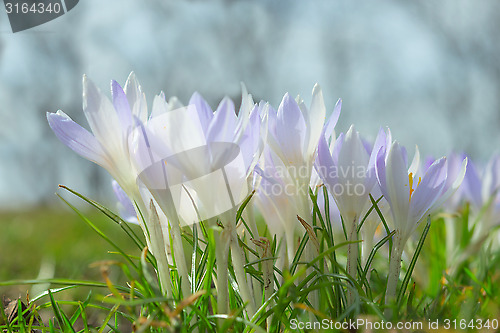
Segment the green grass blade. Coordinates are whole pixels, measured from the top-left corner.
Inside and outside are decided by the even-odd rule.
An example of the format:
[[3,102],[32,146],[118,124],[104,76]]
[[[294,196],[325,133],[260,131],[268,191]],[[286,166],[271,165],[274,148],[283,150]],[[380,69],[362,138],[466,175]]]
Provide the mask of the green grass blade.
[[407,271],[405,276],[400,290],[397,296],[397,301],[398,307],[400,306],[403,298],[404,293],[406,292],[407,286],[411,278],[411,276],[417,260],[422,249],[431,225],[431,219],[429,214],[427,219],[427,223],[419,240],[418,244]]

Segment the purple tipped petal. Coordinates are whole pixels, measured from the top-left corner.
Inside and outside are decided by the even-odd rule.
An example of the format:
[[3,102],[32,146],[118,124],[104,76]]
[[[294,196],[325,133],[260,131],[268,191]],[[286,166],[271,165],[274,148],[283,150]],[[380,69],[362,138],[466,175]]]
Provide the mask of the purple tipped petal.
[[381,127],[376,138],[372,150],[371,148],[370,159],[368,165],[368,169],[374,168],[377,158],[378,153],[382,147],[386,147],[390,145],[390,141],[388,142],[387,140],[388,136],[383,129]]
[[132,125],[132,115],[128,101],[125,93],[122,88],[117,82],[113,80],[111,84],[113,104],[122,125],[122,128],[129,129]]
[[342,99],[339,99],[336,104],[332,113],[325,126],[324,132],[327,139],[331,136],[338,121],[340,115],[342,103]]
[[125,85],[124,91],[126,92],[127,99],[133,115],[139,118],[142,122],[146,122],[147,118],[147,112],[148,114],[147,108],[146,99],[142,91],[142,89],[133,71],[129,76]]
[[69,118],[66,114],[59,110],[57,113],[47,113],[47,118],[49,125],[56,135],[64,144],[83,157],[102,166],[106,163],[104,157],[104,153],[101,146],[97,140],[92,134]]
[[[409,214],[409,220],[412,221],[418,222],[431,207],[441,194],[447,177],[447,169],[446,158],[443,157],[431,165],[411,197],[411,202]],[[414,186],[417,186],[415,183]]]
[[257,160],[260,155],[259,147],[260,141],[260,117],[258,109],[256,105],[250,115],[248,123],[240,140],[239,145],[242,152],[246,167],[248,168],[255,164]]
[[406,150],[395,141],[388,153],[386,164],[386,187],[381,191],[387,193],[387,198],[390,198],[391,208],[394,218],[395,226],[406,224],[408,215],[409,195],[409,184],[406,155]]
[[208,128],[207,137],[207,142],[233,142],[235,135],[235,130],[238,124],[238,120],[235,113],[234,104],[231,99],[225,97],[220,103],[210,124]]
[[341,133],[338,137],[333,144],[332,157],[334,164],[338,165],[339,155],[339,154],[342,148],[343,144],[345,140],[345,134],[343,133]]
[[306,130],[306,123],[302,113],[296,101],[287,93],[284,97],[278,109],[277,115],[276,132],[276,140],[280,146],[282,152],[289,163],[302,161],[304,157],[302,154],[304,145]]
[[371,142],[370,142],[364,138],[361,138],[363,146],[364,146],[365,150],[368,154],[371,154],[373,150],[373,148]]
[[408,172],[413,174],[414,176],[416,175],[420,175],[425,173],[425,170],[423,173],[420,167],[420,154],[418,146],[416,144],[415,149],[415,153],[412,161],[408,169]]
[[[468,162],[468,158],[464,158],[460,165],[455,165],[458,155],[454,154],[452,159],[456,161],[450,163],[450,159],[448,159],[448,165],[447,178],[442,193],[441,197],[436,201],[431,209],[431,211],[439,207],[445,203],[450,197],[454,195],[463,182]],[[457,203],[460,199],[456,200]],[[450,164],[453,164],[451,167]]]
[[198,92],[195,92],[190,99],[189,104],[193,104],[196,108],[196,109],[204,132],[207,136],[208,128],[214,116],[213,112],[208,104]]
[[[422,168],[423,166],[422,172],[425,173],[428,169],[436,160],[433,156],[428,156],[425,158]],[[450,167],[450,160],[449,160],[448,163]]]
[[500,186],[500,156],[496,155],[498,156],[491,157],[493,158],[488,162],[488,164],[486,168],[486,172],[488,176],[486,189],[488,194],[493,195],[494,193],[495,195],[498,190]]
[[[168,106],[163,93],[158,94],[160,95],[155,96],[154,101],[153,99],[152,111],[149,119],[154,119],[152,118],[158,117],[167,112],[168,112]],[[136,121],[142,122],[136,117],[134,118],[138,120]]]
[[379,187],[386,200],[390,202],[390,199],[389,195],[387,191],[386,176],[385,160],[386,154],[386,149],[389,149],[389,147],[385,148],[386,147],[381,147],[377,154],[377,157],[375,165],[376,172],[377,178],[379,185]]
[[114,179],[112,182],[112,187],[115,195],[118,201],[118,206],[120,215],[125,221],[133,223],[138,223],[137,215],[132,202],[117,182]]
[[318,152],[315,165],[316,170],[318,174],[325,184],[330,188],[330,192],[333,187],[335,187],[338,182],[337,177],[333,177],[329,176],[331,173],[335,172],[336,168],[334,162],[330,153],[328,145],[324,136],[320,136],[318,147]]
[[467,197],[477,208],[481,208],[483,204],[482,193],[482,183],[475,165],[472,161],[469,161],[465,176],[464,181],[465,188],[464,189]]
[[103,145],[109,146],[118,145],[120,144],[116,141],[121,141],[123,133],[122,134],[120,121],[113,105],[106,96],[102,95],[98,88],[94,84],[94,83],[85,76],[83,78],[83,110],[84,112],[90,127],[97,140]]
[[326,108],[324,102],[322,91],[319,85],[317,83],[313,89],[313,93],[311,105],[308,112],[307,117],[308,120],[307,133],[308,142],[306,147],[304,147],[306,156],[312,157],[316,151],[316,146],[317,148],[319,138],[321,134],[324,124],[326,112]]

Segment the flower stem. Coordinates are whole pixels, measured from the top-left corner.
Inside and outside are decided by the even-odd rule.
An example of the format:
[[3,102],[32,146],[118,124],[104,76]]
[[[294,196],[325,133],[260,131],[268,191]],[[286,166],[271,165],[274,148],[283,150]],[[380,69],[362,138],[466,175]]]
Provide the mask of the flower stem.
[[[246,217],[247,223],[255,239],[259,239],[259,234],[255,219],[253,207],[249,206],[251,207],[247,207],[243,213]],[[250,279],[251,284],[251,288],[253,292],[254,301],[256,305],[260,303],[262,299],[262,290],[259,288],[260,284],[256,279]],[[254,253],[249,252],[249,261],[254,261],[259,259],[258,257],[253,254]],[[260,248],[253,243],[251,241],[250,244],[262,257],[262,253]]]
[[393,303],[396,301],[396,296],[397,286],[399,281],[399,277],[401,268],[401,260],[403,249],[403,244],[401,236],[399,231],[395,232],[393,246],[391,255],[390,259],[389,270],[389,274],[387,284],[385,299],[385,305],[388,306],[384,311],[384,315],[389,319],[391,319],[393,315],[392,308]]
[[[358,243],[349,243],[348,246],[347,269],[347,272],[355,281],[357,276],[357,265],[359,254],[359,250]],[[357,228],[358,220],[357,216],[358,215],[355,214],[348,216],[347,222],[352,224],[347,226],[348,234],[348,242],[354,242],[358,240]],[[354,294],[353,287],[349,287],[347,294],[347,305],[348,307],[354,303]]]
[[180,227],[180,222],[178,218],[174,221],[171,221],[170,226],[171,224],[172,250],[173,254],[177,268],[177,270],[181,280],[181,287],[184,299],[185,298],[191,295],[190,288],[190,284],[188,272],[182,242]]
[[215,249],[216,251],[217,277],[217,310],[218,314],[227,314],[229,311],[229,307],[228,298],[229,300],[228,291],[228,244],[227,240],[221,232],[214,231],[214,239],[216,243]]
[[149,217],[147,223],[149,224],[150,236],[153,240],[151,243],[153,255],[155,256],[157,263],[157,271],[162,291],[166,294],[167,297],[172,297],[172,291],[170,273],[167,256],[167,242],[165,242],[161,222],[152,200],[150,206]]
[[243,302],[248,304],[246,307],[249,318],[252,318],[255,313],[255,307],[254,300],[250,292],[249,284],[246,279],[246,275],[244,267],[245,261],[244,255],[243,251],[241,247],[238,243],[238,238],[236,232],[235,226],[230,221],[227,225],[230,229],[228,231],[230,239],[231,256],[232,260],[233,267],[236,279],[240,292]]

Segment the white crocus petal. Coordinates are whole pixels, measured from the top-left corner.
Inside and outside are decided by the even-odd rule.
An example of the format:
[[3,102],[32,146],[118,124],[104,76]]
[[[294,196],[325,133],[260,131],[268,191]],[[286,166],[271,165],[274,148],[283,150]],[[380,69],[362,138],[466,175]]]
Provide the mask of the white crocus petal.
[[329,150],[331,150],[332,157],[334,164],[338,165],[339,154],[342,148],[342,146],[345,140],[345,134],[343,133],[342,132],[339,136],[331,146],[334,148]]
[[427,171],[419,183],[413,193],[411,197],[411,202],[408,214],[407,224],[403,231],[403,237],[404,235],[407,239],[415,229],[418,223],[438,198],[441,194],[446,181],[447,171],[446,158],[443,157],[432,164]]
[[375,166],[379,151],[383,148],[385,149],[391,145],[392,141],[391,133],[389,129],[387,127],[387,133],[385,132],[383,128],[380,128],[372,148],[371,149],[370,158],[369,162],[368,167],[370,170],[375,168]]
[[122,219],[130,223],[139,224],[136,211],[133,203],[117,182],[113,179],[112,184],[113,191],[118,201],[117,204],[118,210]]
[[325,138],[321,137],[318,144],[318,153],[315,165],[318,174],[329,189],[330,193],[333,193],[335,188],[339,185],[338,177],[329,177],[331,172],[336,169],[336,164],[333,159],[330,153],[328,145]]
[[415,149],[415,154],[411,164],[408,170],[408,172],[413,174],[414,176],[418,174],[420,170],[420,154],[418,146],[416,144]]
[[159,94],[161,95],[156,95],[154,98],[152,107],[152,111],[150,117],[150,119],[160,116],[165,113],[169,111],[168,109],[168,105],[165,99],[165,97],[163,93]]
[[141,122],[147,122],[147,114],[148,114],[146,98],[138,81],[136,77],[134,72],[131,72],[127,80],[124,88],[133,117],[134,116],[141,120]]
[[[461,185],[464,179],[466,172],[468,161],[467,157],[463,161],[459,172],[452,184],[441,196],[433,205],[430,209],[429,211],[432,211],[443,205],[458,189]],[[449,173],[447,177],[450,177]]]
[[334,128],[336,125],[338,121],[340,114],[342,105],[342,101],[340,98],[337,102],[331,115],[327,121],[326,126],[325,124],[324,134],[328,142],[330,142],[329,138],[334,138],[336,137]]
[[391,207],[395,224],[397,229],[403,228],[407,221],[409,205],[409,192],[410,194],[408,174],[403,148],[395,141],[387,155],[387,159],[385,169],[385,178],[387,194],[391,201]]
[[129,143],[129,129],[123,129],[119,116],[113,105],[107,97],[101,93],[97,87],[84,75],[83,80],[84,87],[83,92],[83,110],[94,135],[101,145],[108,166],[107,171],[115,178],[126,193],[130,195],[135,192],[136,186],[135,184],[137,173],[130,160]]
[[245,85],[242,81],[241,84],[241,88],[242,92],[241,103],[240,109],[238,113],[238,127],[235,132],[241,133],[247,126],[251,113],[254,108],[255,104],[251,94],[249,94]]
[[259,147],[259,157],[262,156],[264,150],[267,145],[267,142],[269,133],[268,129],[270,120],[269,115],[269,111],[270,107],[268,102],[261,107],[260,105],[258,106],[259,110],[259,116],[261,120],[260,124]]
[[[354,126],[351,126],[346,135],[338,157],[338,161],[337,170],[343,191],[340,195],[335,195],[339,200],[339,208],[344,217],[353,216],[358,219],[373,183],[367,176],[366,171],[369,159],[368,154],[364,148],[358,132],[355,131]],[[363,195],[352,195],[347,192],[352,191],[363,188]]]
[[308,124],[307,129],[306,142],[307,146],[305,148],[305,160],[308,161],[313,159],[315,154],[318,143],[319,138],[322,132],[322,129],[324,125],[326,113],[326,109],[321,88],[317,83],[313,89],[312,96],[312,100],[307,117],[307,122]]
[[500,185],[500,162],[498,156],[493,156],[490,160],[484,169],[482,179],[482,188],[481,195],[483,199],[483,202],[487,202],[491,200],[491,196],[496,194]]
[[220,103],[208,128],[207,135],[207,142],[233,142],[236,135],[235,130],[238,125],[238,119],[235,112],[234,104],[231,99],[225,97]]
[[96,86],[84,74],[83,79],[83,110],[91,129],[97,140],[109,150],[123,149],[122,144],[122,139],[121,125],[116,111],[113,105],[106,96],[104,96]]
[[107,169],[111,167],[105,157],[105,154],[99,142],[92,134],[75,122],[67,115],[62,111],[60,110],[55,113],[47,113],[47,117],[49,125],[56,135],[64,144],[83,157]]
[[127,97],[121,86],[117,82],[113,80],[111,83],[112,98],[112,102],[117,114],[122,126],[122,130],[125,132],[131,132],[133,125],[133,119]]
[[194,105],[198,114],[199,119],[203,129],[205,136],[207,136],[208,128],[214,116],[213,111],[208,104],[198,92],[195,92],[192,96],[189,102],[189,105]]
[[281,151],[284,158],[283,162],[288,165],[301,165],[304,163],[303,158],[303,150],[306,132],[306,123],[303,115],[296,101],[287,93],[284,97],[278,109],[277,115],[276,132],[276,140],[279,145],[275,151]]
[[262,152],[261,138],[261,119],[259,113],[258,107],[256,105],[250,116],[245,129],[243,130],[238,142],[235,142],[240,146],[240,150],[242,151],[245,162],[245,166],[247,167],[247,177],[249,176],[257,162]]
[[171,96],[168,101],[167,106],[168,111],[171,111],[183,108],[184,106],[182,102],[175,96]]

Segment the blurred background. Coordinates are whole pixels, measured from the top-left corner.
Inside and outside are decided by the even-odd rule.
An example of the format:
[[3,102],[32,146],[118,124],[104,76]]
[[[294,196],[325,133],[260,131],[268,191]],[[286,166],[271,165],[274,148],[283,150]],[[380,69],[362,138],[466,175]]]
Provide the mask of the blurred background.
[[402,2],[394,0],[376,1],[237,1],[83,0],[71,11],[53,21],[23,32],[12,34],[5,12],[0,12],[0,157],[0,206],[4,208],[49,204],[58,200],[53,194],[60,182],[99,199],[108,198],[110,180],[105,172],[75,154],[60,143],[47,125],[45,113],[61,109],[82,125],[87,126],[81,107],[81,76],[85,73],[104,91],[108,92],[110,80],[114,79],[123,84],[131,71],[135,71],[150,101],[161,89],[169,96],[176,95],[186,103],[194,91],[200,92],[214,108],[225,94],[239,101],[241,80],[257,100],[264,99],[277,106],[285,92],[301,94],[308,103],[314,82],[321,83],[329,112],[339,97],[343,99],[343,110],[337,130],[345,131],[352,122],[367,138],[373,138],[380,126],[390,126],[394,136],[412,151],[417,143],[423,153],[439,157],[451,151],[467,151],[474,159],[486,160],[500,141],[500,44],[497,39],[500,28],[500,2],[464,0]]
[[[23,32],[12,33],[5,11],[0,12],[0,210],[23,210],[22,216],[3,214],[0,220],[0,243],[8,242],[13,236],[5,231],[24,226],[24,236],[37,219],[25,212],[31,209],[45,209],[55,204],[61,209],[62,205],[54,194],[58,184],[65,184],[93,198],[112,204],[110,177],[96,166],[78,156],[58,141],[47,124],[45,113],[62,109],[76,121],[88,127],[82,112],[81,77],[85,72],[103,91],[109,91],[110,80],[114,79],[123,84],[131,71],[135,71],[150,102],[162,89],[167,96],[177,95],[185,103],[194,91],[200,92],[214,108],[225,94],[239,101],[241,80],[257,100],[264,99],[277,106],[285,92],[302,95],[308,104],[314,82],[321,84],[329,113],[338,98],[343,98],[343,108],[337,131],[346,131],[352,122],[368,138],[373,138],[380,126],[390,126],[394,137],[413,151],[417,143],[424,155],[442,156],[451,151],[466,152],[477,161],[486,161],[500,142],[500,55],[500,2],[495,0],[382,1],[240,1],[82,0],[73,10],[53,21]],[[63,219],[59,217],[44,222],[49,228],[48,235],[58,231]],[[0,262],[8,253],[3,245],[0,249]]]

